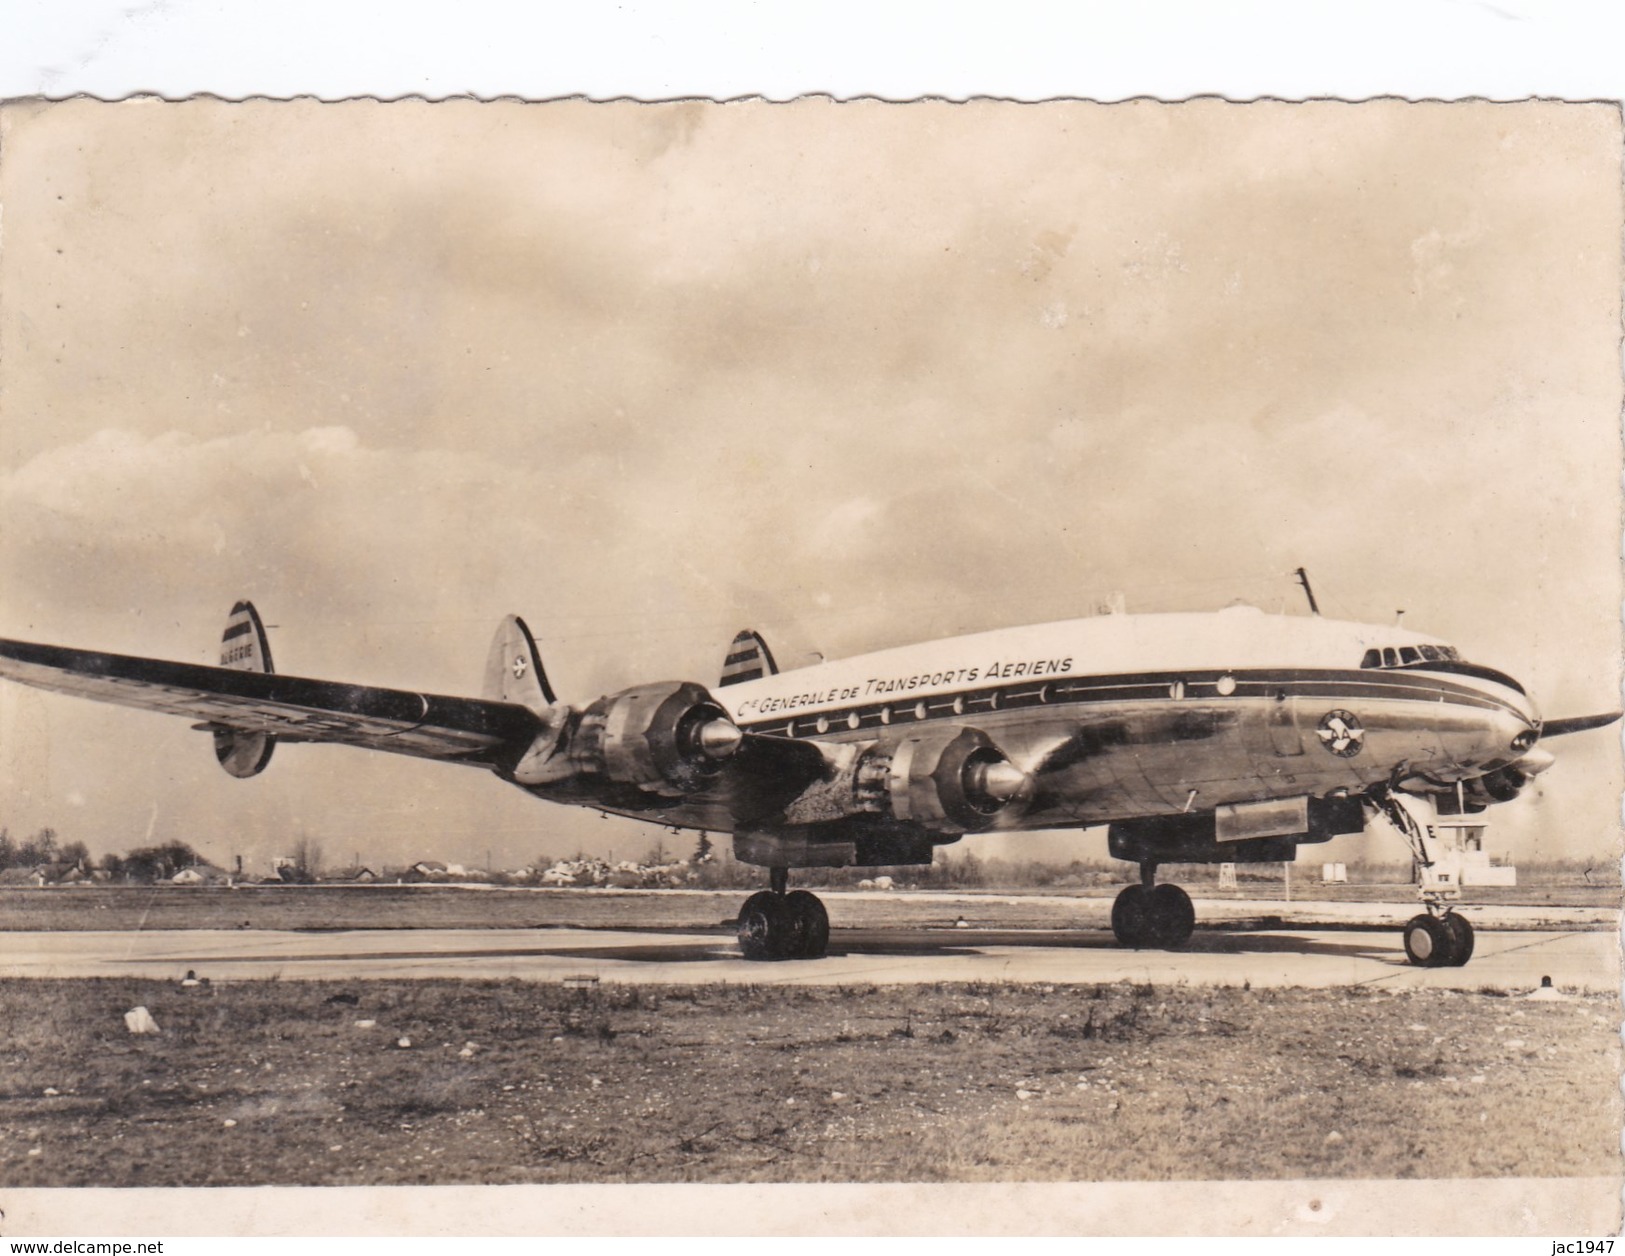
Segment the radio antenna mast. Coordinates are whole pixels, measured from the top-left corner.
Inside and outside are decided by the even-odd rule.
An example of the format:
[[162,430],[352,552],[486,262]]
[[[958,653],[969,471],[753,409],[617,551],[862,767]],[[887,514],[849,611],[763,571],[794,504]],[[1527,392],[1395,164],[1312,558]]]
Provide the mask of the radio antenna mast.
[[1311,587],[1305,568],[1300,566],[1295,571],[1296,579],[1301,585],[1306,595],[1312,615],[1319,616],[1320,611]]

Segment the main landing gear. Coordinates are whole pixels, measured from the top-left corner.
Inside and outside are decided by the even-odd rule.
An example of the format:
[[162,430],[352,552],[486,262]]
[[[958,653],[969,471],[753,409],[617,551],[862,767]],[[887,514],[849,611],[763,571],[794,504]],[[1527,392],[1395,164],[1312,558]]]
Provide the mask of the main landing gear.
[[770,868],[770,889],[753,894],[741,908],[737,923],[737,936],[745,958],[754,960],[813,959],[825,956],[829,934],[828,913],[818,897],[804,890],[787,891],[788,868]]
[[1111,916],[1113,933],[1121,945],[1137,949],[1164,949],[1180,947],[1188,941],[1194,929],[1195,917],[1194,908],[1188,894],[1175,884],[1154,884],[1156,862],[1141,863],[1141,884],[1127,886],[1114,901]]

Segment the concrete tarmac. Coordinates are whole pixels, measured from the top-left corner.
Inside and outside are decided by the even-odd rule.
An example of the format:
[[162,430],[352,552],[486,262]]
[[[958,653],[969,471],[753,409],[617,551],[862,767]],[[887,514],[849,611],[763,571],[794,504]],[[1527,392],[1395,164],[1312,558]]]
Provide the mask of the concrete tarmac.
[[1257,930],[1199,930],[1182,951],[1125,950],[1105,930],[836,929],[826,957],[815,961],[750,962],[726,932],[670,932],[557,928],[510,930],[15,932],[0,934],[0,977],[135,977],[178,980],[190,969],[214,981],[265,979],[352,980],[399,978],[519,979],[555,983],[582,976],[619,984],[872,985],[953,982],[1080,983],[1131,981],[1202,986],[1440,988],[1528,993],[1549,976],[1560,991],[1620,991],[1620,940],[1612,931],[1478,929],[1475,957],[1463,968],[1423,969],[1407,963],[1398,929],[1286,927]]

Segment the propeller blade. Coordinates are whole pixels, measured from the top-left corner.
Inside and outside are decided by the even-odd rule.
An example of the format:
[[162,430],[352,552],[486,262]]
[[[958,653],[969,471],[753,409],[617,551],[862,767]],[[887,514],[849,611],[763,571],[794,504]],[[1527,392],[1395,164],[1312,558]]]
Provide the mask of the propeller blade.
[[1541,730],[1541,738],[1549,738],[1584,731],[1608,725],[1621,718],[1621,712],[1608,713],[1544,721]]

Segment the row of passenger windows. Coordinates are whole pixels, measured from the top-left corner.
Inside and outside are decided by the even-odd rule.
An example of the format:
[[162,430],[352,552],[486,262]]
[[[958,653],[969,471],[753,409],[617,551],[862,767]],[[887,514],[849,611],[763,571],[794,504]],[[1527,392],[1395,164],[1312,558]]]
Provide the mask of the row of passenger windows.
[[[1112,692],[1115,687],[1096,681],[1062,682],[1037,685],[979,690],[966,693],[933,696],[910,703],[887,704],[750,725],[751,731],[794,737],[890,725],[930,719],[1028,707],[1073,700],[1084,694]],[[1146,697],[1161,693],[1176,701],[1187,697],[1187,680],[1178,679],[1168,682],[1140,679],[1128,680],[1118,691],[1131,691],[1125,696]],[[1227,673],[1211,682],[1215,693],[1225,698],[1237,692],[1237,679]]]
[[1459,661],[1461,657],[1456,647],[1425,644],[1414,646],[1371,648],[1365,652],[1360,667],[1367,668],[1393,667],[1424,662]]

